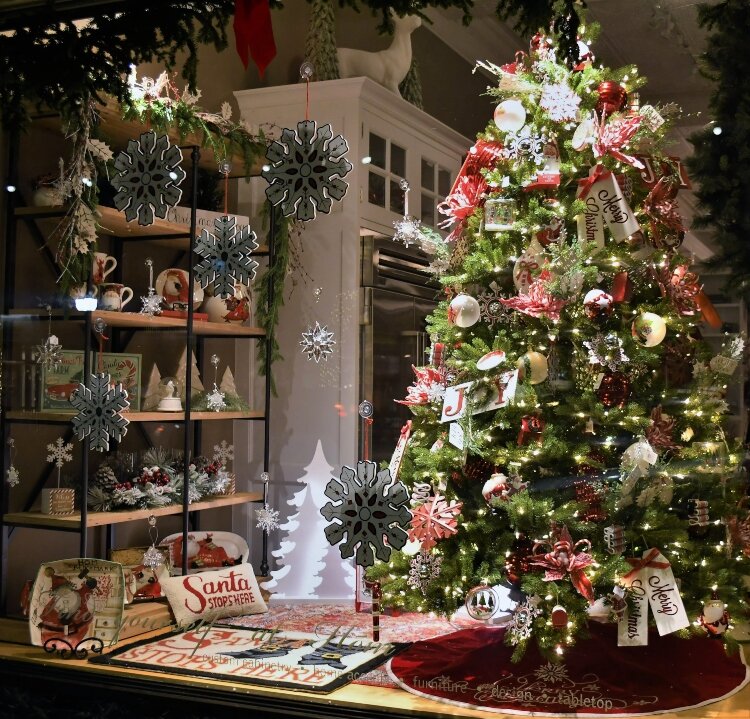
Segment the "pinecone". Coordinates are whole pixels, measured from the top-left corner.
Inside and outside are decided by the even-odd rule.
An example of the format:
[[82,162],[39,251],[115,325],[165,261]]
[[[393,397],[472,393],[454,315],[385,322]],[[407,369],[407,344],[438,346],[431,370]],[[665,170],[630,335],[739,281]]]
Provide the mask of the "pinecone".
[[94,480],[94,484],[106,491],[112,491],[118,483],[118,480],[114,472],[110,466],[105,463],[100,465],[95,474]]

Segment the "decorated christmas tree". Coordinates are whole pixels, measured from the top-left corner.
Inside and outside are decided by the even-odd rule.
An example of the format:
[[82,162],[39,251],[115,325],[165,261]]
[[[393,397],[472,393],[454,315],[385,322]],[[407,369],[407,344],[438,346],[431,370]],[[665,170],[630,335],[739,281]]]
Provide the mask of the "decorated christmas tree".
[[731,641],[730,621],[748,616],[743,576],[750,574],[750,527],[740,445],[721,429],[729,408],[725,393],[743,357],[744,338],[720,333],[721,322],[680,248],[685,232],[675,198],[689,183],[680,161],[670,155],[667,135],[679,112],[673,105],[639,105],[638,91],[646,82],[633,65],[615,71],[595,63],[590,48],[596,27],[581,28],[577,58],[562,59],[553,36],[536,35],[529,50],[508,65],[481,64],[498,79],[488,91],[497,101],[493,119],[471,149],[448,198],[440,208],[451,231],[447,241],[423,229],[423,248],[435,254],[433,265],[447,296],[428,320],[433,349],[403,401],[412,409],[412,432],[398,477],[412,493],[411,541],[367,572],[381,583],[384,604],[450,615],[465,602],[469,613],[486,619],[498,604],[491,587],[504,583],[518,600],[505,635],[518,659],[532,640],[551,658],[563,654],[593,621],[617,622],[620,646],[658,641],[658,634],[709,635]]

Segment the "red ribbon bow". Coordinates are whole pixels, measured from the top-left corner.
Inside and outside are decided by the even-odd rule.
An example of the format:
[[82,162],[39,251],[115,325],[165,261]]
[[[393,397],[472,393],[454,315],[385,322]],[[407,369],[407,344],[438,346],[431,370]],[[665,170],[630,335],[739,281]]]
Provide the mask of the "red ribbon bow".
[[636,157],[625,154],[621,151],[638,130],[643,117],[639,115],[627,116],[629,117],[619,118],[599,125],[597,137],[593,144],[594,157],[600,157],[608,154],[614,158],[639,169],[644,169],[643,163]]
[[662,569],[666,569],[670,567],[670,565],[668,561],[660,562],[655,561],[656,557],[661,554],[660,550],[656,548],[652,548],[645,556],[640,559],[638,558],[626,558],[626,561],[634,568],[624,576],[623,579],[628,579],[637,575],[641,569],[648,567]]
[[612,175],[612,172],[603,165],[597,164],[587,178],[578,181],[579,187],[577,198],[581,199],[585,199],[588,194],[591,190],[594,184],[600,180],[602,180]]
[[236,39],[236,49],[245,68],[247,69],[250,55],[255,63],[262,79],[266,68],[276,55],[276,49],[271,18],[269,0],[235,0],[235,12],[233,26]]
[[[591,605],[594,601],[594,593],[592,584],[583,570],[594,562],[592,556],[584,551],[579,551],[579,546],[589,550],[592,546],[589,540],[583,539],[574,543],[567,527],[563,526],[558,535],[557,539],[553,545],[548,542],[538,542],[534,544],[531,564],[545,568],[544,581],[556,581],[564,578],[568,573],[574,587]],[[537,548],[545,545],[551,547],[552,551],[542,555],[537,553]]]

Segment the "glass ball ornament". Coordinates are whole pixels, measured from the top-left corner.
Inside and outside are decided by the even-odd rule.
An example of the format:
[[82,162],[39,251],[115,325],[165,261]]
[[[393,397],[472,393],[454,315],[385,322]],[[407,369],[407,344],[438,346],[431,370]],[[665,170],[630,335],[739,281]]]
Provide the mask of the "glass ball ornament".
[[624,87],[618,83],[613,81],[604,81],[597,87],[598,99],[595,108],[600,117],[604,115],[608,116],[623,109],[627,103],[627,93]]
[[631,391],[631,385],[630,380],[624,373],[617,371],[613,372],[609,371],[604,374],[596,391],[596,396],[602,403],[608,409],[616,406],[620,408],[624,407],[630,397]]
[[458,294],[450,303],[448,310],[448,319],[450,323],[463,328],[467,328],[472,326],[478,322],[480,318],[480,306],[478,301],[472,296],[465,294]]
[[300,69],[300,75],[301,79],[306,80],[310,80],[314,73],[314,65],[310,61],[306,61],[301,64]]
[[530,351],[518,358],[516,365],[519,371],[519,380],[528,382],[533,385],[539,384],[548,378],[548,362],[546,357],[538,351]]
[[506,132],[516,132],[522,128],[526,121],[526,113],[522,103],[516,99],[509,99],[498,104],[494,112],[494,121],[499,130]]
[[633,322],[631,328],[631,333],[636,342],[642,346],[647,347],[654,347],[660,344],[664,340],[667,331],[666,322],[661,316],[651,312],[642,312]]
[[473,619],[481,621],[489,620],[496,613],[499,603],[499,599],[495,591],[492,587],[483,584],[473,588],[466,594],[465,604],[468,615]]
[[614,306],[614,298],[609,294],[599,289],[592,289],[584,295],[583,304],[586,316],[591,320],[602,320],[608,318],[612,313]]

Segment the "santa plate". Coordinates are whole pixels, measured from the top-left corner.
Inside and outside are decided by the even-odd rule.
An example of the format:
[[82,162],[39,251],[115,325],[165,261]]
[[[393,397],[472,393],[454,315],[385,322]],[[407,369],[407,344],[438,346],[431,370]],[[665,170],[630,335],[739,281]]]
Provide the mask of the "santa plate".
[[[196,531],[188,533],[187,552],[189,573],[211,570],[224,567],[234,566],[248,561],[249,553],[249,548],[245,539],[234,533],[219,531]],[[162,540],[161,544],[169,546],[173,574],[180,574],[183,560],[182,546],[183,536],[181,532],[169,536]]]
[[33,645],[60,650],[93,649],[115,642],[121,626],[124,601],[123,567],[118,563],[96,559],[74,558],[43,563],[40,567],[32,590],[29,608],[29,620],[31,641]]

